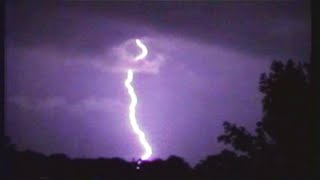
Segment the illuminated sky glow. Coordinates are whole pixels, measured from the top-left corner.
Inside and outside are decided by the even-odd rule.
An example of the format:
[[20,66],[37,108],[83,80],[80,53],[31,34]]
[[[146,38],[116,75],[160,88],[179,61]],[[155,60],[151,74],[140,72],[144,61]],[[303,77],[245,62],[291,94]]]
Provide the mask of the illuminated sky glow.
[[[124,84],[127,77],[128,69],[132,69],[132,80],[128,85],[132,86],[137,96],[137,104],[135,114],[138,125],[145,134],[145,138],[152,147],[152,156],[148,160],[157,158],[165,159],[172,155],[180,156],[193,166],[208,156],[217,154],[226,147],[217,141],[217,137],[223,133],[223,122],[228,121],[248,128],[250,132],[255,133],[256,122],[262,118],[261,94],[258,89],[260,73],[268,72],[272,61],[292,59],[306,61],[310,59],[311,34],[310,25],[310,5],[308,1],[276,2],[243,2],[239,3],[215,2],[188,3],[184,2],[127,3],[94,1],[76,3],[69,1],[58,3],[33,3],[8,1],[5,5],[5,65],[5,133],[18,150],[29,150],[47,154],[62,153],[71,158],[109,158],[118,157],[128,161],[139,158],[146,152],[137,134],[133,132],[128,113],[131,99]],[[138,37],[147,47],[147,57],[141,58],[143,49],[133,37]],[[138,61],[134,59],[141,56]]]

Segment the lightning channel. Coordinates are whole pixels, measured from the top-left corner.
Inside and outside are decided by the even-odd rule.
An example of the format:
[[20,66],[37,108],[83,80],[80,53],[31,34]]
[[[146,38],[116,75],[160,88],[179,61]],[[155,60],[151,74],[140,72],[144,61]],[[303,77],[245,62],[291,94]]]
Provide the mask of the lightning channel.
[[[138,99],[133,86],[132,84],[134,77],[134,73],[133,69],[128,69],[127,73],[127,77],[124,83],[126,88],[127,88],[131,101],[129,107],[129,117],[130,123],[133,129],[134,133],[138,135],[139,140],[145,151],[143,155],[141,156],[141,160],[146,160],[150,158],[152,154],[152,149],[150,145],[146,139],[146,135],[145,134],[139,127],[136,116],[136,107],[138,103]],[[148,51],[145,45],[138,39],[136,39],[136,43],[138,47],[142,50],[141,54],[136,57],[135,61],[143,60],[145,58],[148,53]]]

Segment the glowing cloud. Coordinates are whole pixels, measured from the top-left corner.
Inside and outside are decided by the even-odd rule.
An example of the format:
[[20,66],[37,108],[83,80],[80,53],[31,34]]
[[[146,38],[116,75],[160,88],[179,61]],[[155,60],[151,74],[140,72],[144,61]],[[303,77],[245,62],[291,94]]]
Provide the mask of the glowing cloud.
[[[144,133],[139,127],[137,122],[136,113],[136,106],[138,103],[138,99],[135,93],[135,91],[133,85],[132,85],[134,73],[132,69],[128,69],[127,74],[127,78],[124,83],[127,89],[131,99],[131,102],[129,106],[129,116],[130,122],[134,132],[138,135],[140,143],[144,147],[145,153],[141,156],[141,160],[146,160],[150,158],[152,154],[152,149],[148,142],[147,143],[146,137]],[[137,46],[141,48],[142,52],[142,53],[135,58],[135,61],[143,60],[146,56],[148,53],[148,51],[145,45],[138,39],[136,39],[136,42]]]

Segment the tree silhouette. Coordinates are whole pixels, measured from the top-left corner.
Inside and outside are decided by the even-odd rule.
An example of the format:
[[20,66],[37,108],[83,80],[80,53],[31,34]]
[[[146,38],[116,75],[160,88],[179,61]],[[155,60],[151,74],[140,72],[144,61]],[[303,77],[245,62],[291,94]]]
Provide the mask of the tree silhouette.
[[226,144],[230,144],[236,150],[244,152],[252,159],[254,164],[259,168],[268,167],[270,171],[274,167],[276,167],[273,172],[276,176],[304,178],[309,177],[311,168],[311,140],[312,136],[311,132],[314,110],[312,100],[312,95],[310,85],[310,64],[296,63],[289,59],[286,64],[280,61],[274,61],[271,65],[271,72],[262,74],[260,78],[260,92],[264,94],[262,102],[263,106],[263,117],[261,121],[257,123],[256,131],[256,135],[252,135],[243,127],[239,127],[228,122],[224,123],[225,134],[218,137],[218,141]]
[[263,101],[263,108],[264,114],[262,122],[263,129],[274,139],[277,144],[277,150],[282,156],[287,158],[286,161],[289,173],[294,173],[298,176],[301,176],[311,169],[310,165],[311,165],[312,124],[314,112],[313,113],[312,94],[310,84],[310,68],[309,64],[294,63],[291,59],[285,65],[278,61],[274,62],[271,67],[272,72],[267,75],[266,74],[262,74],[260,82],[260,91],[265,94]]
[[206,180],[213,179],[219,180],[222,179],[248,179],[247,174],[248,169],[248,165],[246,163],[248,162],[246,157],[244,156],[239,156],[235,153],[229,150],[223,150],[220,154],[208,156],[206,159],[201,161],[200,163],[195,166],[194,171],[194,179],[202,179]]
[[167,160],[163,160],[157,159],[151,162],[142,162],[140,171],[141,175],[140,179],[147,179],[145,180],[152,179],[156,180],[169,179],[187,179],[190,175],[191,169],[188,163],[185,162],[181,157],[175,156],[170,156]]

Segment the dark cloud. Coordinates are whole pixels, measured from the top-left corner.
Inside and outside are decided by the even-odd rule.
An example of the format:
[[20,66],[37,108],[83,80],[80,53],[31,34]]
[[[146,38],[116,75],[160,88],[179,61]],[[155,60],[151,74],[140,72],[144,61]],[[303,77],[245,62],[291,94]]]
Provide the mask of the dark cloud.
[[65,2],[32,5],[32,3],[12,3],[8,5],[7,35],[9,39],[15,39],[20,45],[31,45],[48,43],[68,50],[69,53],[74,51],[81,52],[92,52],[103,51],[106,46],[119,42],[131,37],[149,34],[151,30],[173,36],[188,37],[192,39],[211,44],[217,44],[236,49],[249,53],[266,55],[275,54],[308,58],[308,53],[301,49],[310,49],[310,10],[308,1],[244,2],[233,3],[229,2],[201,2],[197,3],[187,2],[151,2],[147,3],[125,2],[81,2],[67,1]]

